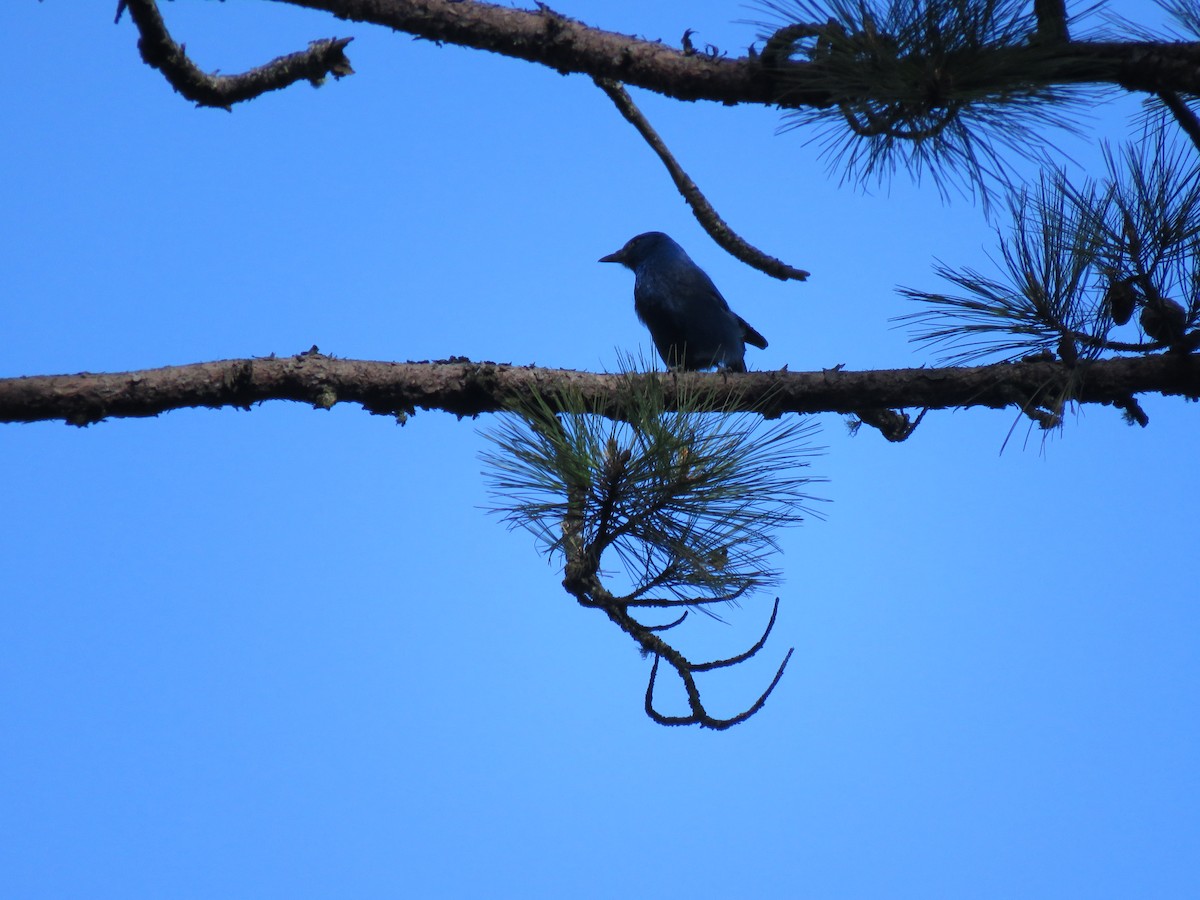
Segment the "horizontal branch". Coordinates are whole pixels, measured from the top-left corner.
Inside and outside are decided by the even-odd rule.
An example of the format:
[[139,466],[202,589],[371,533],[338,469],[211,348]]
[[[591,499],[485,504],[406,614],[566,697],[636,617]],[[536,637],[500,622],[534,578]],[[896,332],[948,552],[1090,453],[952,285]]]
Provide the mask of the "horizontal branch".
[[274,0],[281,3],[326,11],[341,19],[379,25],[439,43],[447,43],[493,52],[547,66],[563,74],[578,73],[630,83],[683,100],[711,99],[726,102],[771,102],[771,79],[763,67],[700,53],[688,52],[662,43],[595,28],[552,11],[544,4],[531,11],[469,0]]
[[[825,108],[848,98],[828,90],[831,81],[822,62],[787,61],[767,66],[762,55],[752,54],[732,59],[720,53],[706,53],[599,29],[561,15],[540,3],[535,11],[466,0],[274,0],[278,2],[329,12],[339,18],[384,26],[422,38],[484,50],[548,66],[561,73],[580,73],[630,84],[679,99]],[[1168,41],[1104,42],[1058,41],[971,51],[971,71],[983,72],[998,91],[1018,85],[1025,90],[1088,84],[1119,86],[1131,90],[1200,93],[1200,44]],[[972,84],[971,91],[988,88]]]
[[[436,409],[465,417],[512,408],[537,392],[553,404],[555,392],[567,388],[590,399],[605,413],[619,416],[625,376],[454,359],[444,361],[399,363],[335,359],[314,351],[295,356],[218,361],[120,373],[37,376],[0,379],[0,422],[64,421],[82,426],[108,418],[154,416],[173,409],[239,407],[271,400],[292,400],[327,409],[339,402],[356,402],[372,413],[403,418],[417,409]],[[1025,410],[1066,397],[1079,402],[1123,406],[1139,393],[1200,397],[1200,356],[1168,353],[1144,357],[1082,362],[1073,368],[1056,361],[1040,360],[973,367],[926,368],[856,372],[833,370],[807,373],[782,370],[742,374],[690,373],[670,376],[667,403],[676,389],[708,385],[734,409],[761,410],[768,414],[833,412],[848,414],[875,408],[1019,407]]]

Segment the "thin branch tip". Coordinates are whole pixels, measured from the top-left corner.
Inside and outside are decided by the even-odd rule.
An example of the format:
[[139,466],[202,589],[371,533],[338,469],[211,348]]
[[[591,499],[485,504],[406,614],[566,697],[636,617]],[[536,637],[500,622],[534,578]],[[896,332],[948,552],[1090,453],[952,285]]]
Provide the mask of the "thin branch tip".
[[621,83],[608,78],[595,77],[594,82],[612,101],[624,118],[630,122],[663,163],[677,188],[702,227],[716,243],[736,258],[758,270],[777,279],[804,281],[810,276],[809,272],[791,266],[751,245],[730,228],[694,182],[681,167],[661,137],[641,112]]

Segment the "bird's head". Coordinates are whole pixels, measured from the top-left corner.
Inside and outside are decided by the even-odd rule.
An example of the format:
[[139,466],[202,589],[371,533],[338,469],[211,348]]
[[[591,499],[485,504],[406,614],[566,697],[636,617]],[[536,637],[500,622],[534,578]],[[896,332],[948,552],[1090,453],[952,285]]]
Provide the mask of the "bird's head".
[[599,262],[608,262],[619,263],[634,271],[644,261],[657,253],[664,251],[671,252],[678,250],[678,246],[667,234],[660,232],[647,232],[631,238],[620,250],[601,258]]

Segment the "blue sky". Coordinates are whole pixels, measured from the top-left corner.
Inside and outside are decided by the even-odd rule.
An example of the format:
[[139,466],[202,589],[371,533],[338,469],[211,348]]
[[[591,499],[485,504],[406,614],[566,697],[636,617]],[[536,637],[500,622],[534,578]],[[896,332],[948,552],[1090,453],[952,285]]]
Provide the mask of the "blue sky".
[[[654,726],[640,710],[648,664],[600,615],[575,606],[527,534],[507,532],[492,514],[478,458],[486,422],[420,412],[404,426],[345,405],[326,412],[278,402],[246,411],[191,410],[76,429],[58,423],[0,427],[0,566],[0,885],[12,897],[1031,897],[1191,897],[1200,848],[1194,528],[1196,408],[1179,400],[1145,399],[1150,428],[1130,428],[1109,408],[1088,407],[1045,443],[1009,411],[936,412],[901,446],[821,416],[826,517],[784,534],[780,623],[760,665],[705,682],[717,712],[740,710],[790,645],[797,653],[762,714],[725,734]],[[2,95],[0,375],[110,371],[307,350],[368,359],[470,358],[598,370],[651,343],[632,312],[630,273],[595,262],[641,230],[666,230],[684,245],[771,346],[747,353],[751,368],[904,367],[933,361],[888,320],[909,310],[894,286],[936,287],[933,260],[984,267],[995,236],[975,207],[903,178],[866,192],[841,184],[801,133],[776,134],[777,112],[634,97],[729,223],[766,250],[814,273],[808,284],[781,284],[735,262],[705,238],[652,154],[588,79],[264,3],[165,4],[167,22],[204,68],[236,71],[330,35],[350,35],[355,76],[316,90],[302,85],[226,112],[192,108],[139,60],[131,24],[111,25],[113,4],[5,3],[0,11],[13,76]],[[685,28],[735,54],[753,39],[752,11],[729,3],[580,2],[555,7],[598,26],[677,42]],[[765,622],[770,596],[687,635],[700,650],[740,650]],[[1134,103],[1089,107],[1086,138],[1064,141],[1074,160],[1095,173],[1097,137],[1133,133]]]

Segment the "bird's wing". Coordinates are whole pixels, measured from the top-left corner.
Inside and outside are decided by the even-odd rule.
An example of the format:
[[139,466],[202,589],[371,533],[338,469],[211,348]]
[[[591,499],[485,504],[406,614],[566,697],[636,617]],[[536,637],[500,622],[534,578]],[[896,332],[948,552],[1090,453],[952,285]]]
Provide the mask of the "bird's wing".
[[730,314],[736,320],[742,331],[743,340],[747,343],[760,349],[766,349],[768,345],[766,338],[742,318],[731,310],[728,303],[707,274],[698,267],[692,266],[689,273],[689,279],[694,289],[701,294],[709,296],[716,305]]
[[679,261],[670,269],[670,276],[675,290],[695,300],[714,303],[717,307],[728,309],[728,304],[712,280],[703,270],[689,260]]

